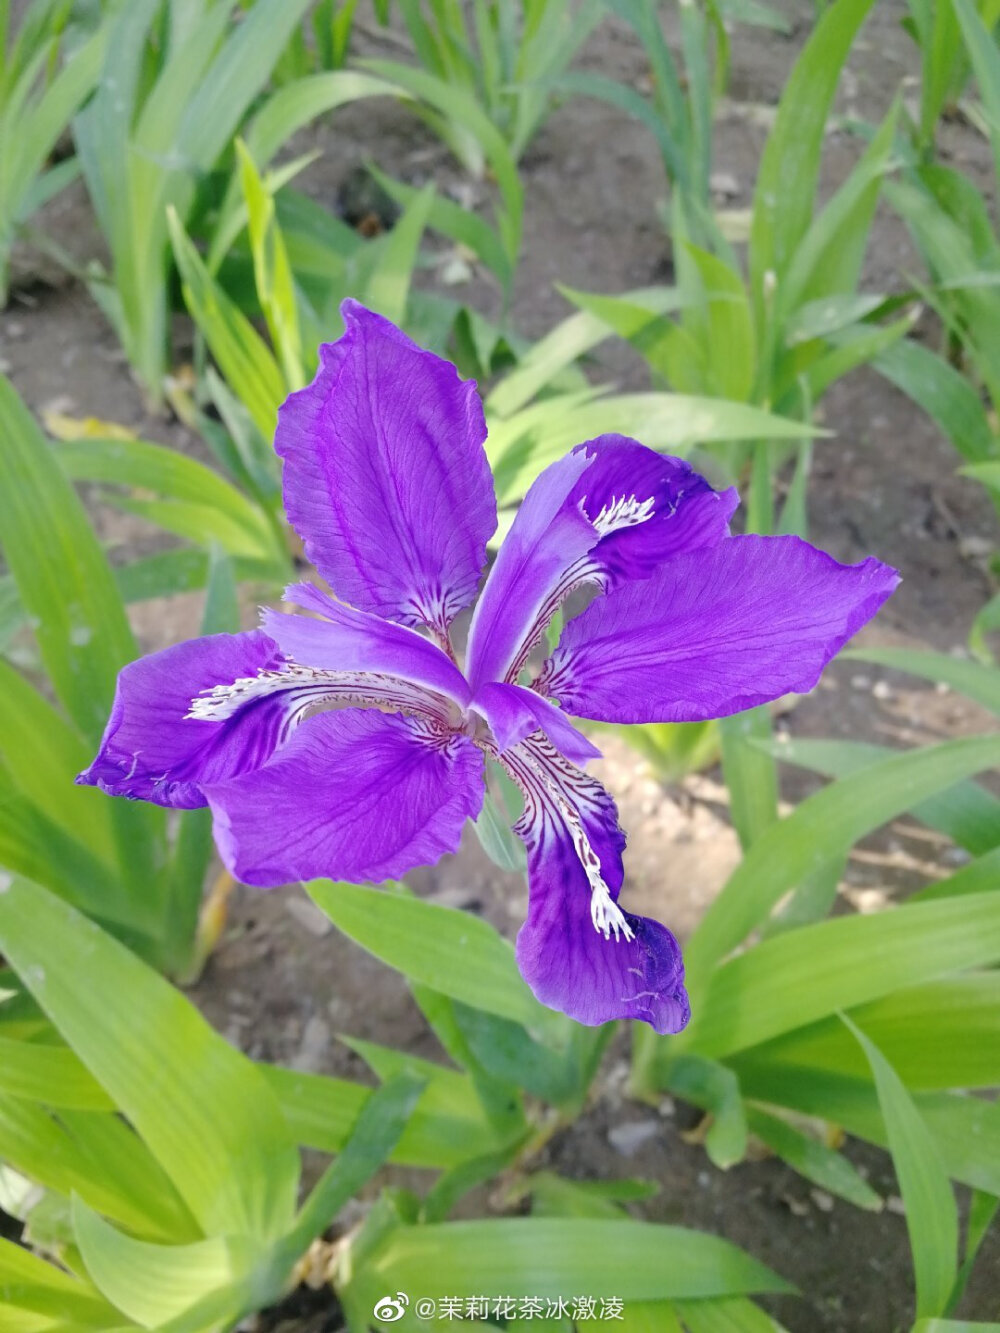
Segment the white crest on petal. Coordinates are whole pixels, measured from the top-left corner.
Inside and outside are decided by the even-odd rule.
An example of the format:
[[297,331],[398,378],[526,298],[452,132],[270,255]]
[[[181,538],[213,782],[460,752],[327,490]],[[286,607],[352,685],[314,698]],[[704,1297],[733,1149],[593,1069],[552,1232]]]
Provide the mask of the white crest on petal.
[[601,878],[600,884],[592,887],[591,902],[591,916],[595,929],[609,939],[612,931],[617,942],[622,934],[629,941],[634,938],[634,933],[628,924],[623,912],[611,898],[606,885]]
[[651,496],[642,501],[636,495],[624,496],[617,498],[613,496],[592,521],[594,527],[602,538],[622,529],[640,525],[654,516],[655,510],[655,497]]
[[416,684],[377,672],[328,670],[308,667],[289,661],[284,666],[215,686],[192,699],[186,719],[220,722],[235,716],[247,703],[279,694],[286,694],[289,713],[299,722],[309,707],[326,703],[374,708],[426,717],[437,724],[450,724],[448,701],[441,696]]
[[506,767],[523,792],[526,804],[522,821],[524,828],[544,817],[538,797],[548,798],[570,836],[574,850],[586,875],[591,892],[591,917],[594,928],[608,941],[613,933],[615,941],[634,939],[634,933],[603,877],[599,858],[590,841],[574,799],[586,805],[593,802],[593,788],[601,790],[595,780],[574,766],[539,732],[505,754]]
[[263,671],[254,676],[241,677],[232,682],[220,684],[202,692],[192,700],[186,719],[221,721],[231,717],[243,706],[253,700],[272,695],[285,684],[310,684],[316,673],[289,664],[286,669]]

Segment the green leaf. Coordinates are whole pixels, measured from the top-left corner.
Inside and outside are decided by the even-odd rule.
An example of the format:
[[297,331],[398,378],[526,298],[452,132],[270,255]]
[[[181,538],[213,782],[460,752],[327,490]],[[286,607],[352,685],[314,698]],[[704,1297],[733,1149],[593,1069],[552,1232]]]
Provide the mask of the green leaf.
[[59,444],[54,452],[66,475],[73,479],[132,487],[142,491],[151,491],[167,500],[189,503],[224,517],[236,532],[238,541],[248,556],[263,559],[275,557],[273,537],[259,509],[226,480],[204,464],[161,445],[137,440],[80,439]]
[[[887,1146],[886,1131],[871,1078],[859,1079],[832,1072],[750,1059],[739,1058],[740,1077],[746,1096],[826,1120],[879,1146]],[[937,1142],[948,1171],[954,1179],[988,1192],[1000,1194],[1000,1108],[990,1101],[956,1092],[917,1092],[913,1098]]]
[[76,1192],[92,1206],[140,1235],[183,1242],[198,1235],[198,1226],[155,1159],[130,1128],[117,1116],[60,1108],[57,1118],[39,1105],[0,1093],[0,1158],[30,1180],[67,1198]]
[[419,981],[469,1005],[520,1023],[532,1031],[565,1033],[566,1020],[537,1003],[517,970],[512,947],[485,921],[459,910],[432,904],[395,892],[321,880],[305,885],[308,894],[337,927],[371,953],[412,980]]
[[[708,357],[712,380],[711,389],[722,397],[739,401],[750,397],[756,366],[756,337],[747,293],[740,273],[713,254],[688,244],[685,248],[685,257],[698,276],[699,297],[685,309],[684,320],[694,331]],[[718,348],[726,348],[725,356],[712,356]]]
[[845,1157],[797,1128],[787,1120],[755,1106],[747,1106],[746,1113],[749,1129],[779,1157],[799,1173],[821,1188],[863,1209],[874,1211],[882,1210],[883,1201]]
[[64,1046],[0,1037],[0,1088],[5,1094],[39,1102],[50,1107],[62,1107],[84,1110],[112,1110],[114,1103],[75,1055]]
[[467,92],[426,71],[397,62],[367,59],[360,63],[374,74],[398,85],[441,115],[449,126],[458,127],[461,133],[472,138],[488,160],[500,191],[502,206],[498,220],[498,228],[511,266],[515,265],[520,247],[523,206],[523,191],[515,162],[502,135],[486,112]]
[[960,469],[961,475],[969,477],[983,485],[991,494],[995,501],[1000,500],[1000,460],[992,460],[971,464]]
[[876,370],[917,404],[938,425],[958,451],[969,461],[991,457],[996,450],[996,441],[981,398],[967,378],[934,352],[911,339],[903,339],[880,352],[871,363]]
[[750,242],[751,283],[760,325],[765,295],[765,275],[772,271],[780,281],[812,220],[826,122],[843,65],[857,33],[872,4],[872,0],[835,0],[819,18],[785,85],[774,126],[764,150],[757,175]]
[[[986,635],[1000,629],[1000,593],[998,593],[977,613],[969,632],[968,641],[970,650],[979,661],[990,663],[995,661],[986,639]],[[2,641],[2,628],[0,628],[0,641]]]
[[[70,56],[54,79],[39,86],[34,67],[26,69],[18,82],[26,100],[0,94],[0,138],[4,144],[0,158],[0,308],[7,302],[7,252],[15,223],[21,223],[44,202],[45,189],[40,188],[39,176],[60,135],[94,87],[100,73],[108,37],[108,24],[101,24],[93,35]],[[67,170],[49,172],[48,190],[66,183]],[[47,54],[43,49],[40,53],[43,60]]]
[[[653,374],[670,382],[673,388],[686,392],[709,392],[713,390],[706,361],[706,346],[704,305],[706,300],[705,286],[686,248],[680,248],[678,255],[679,284],[676,291],[664,289],[664,308],[654,313],[649,302],[625,296],[609,296],[560,287],[562,294],[574,304],[606,323],[610,329],[629,342],[648,364]],[[682,312],[685,328],[666,316],[674,310]],[[692,363],[685,376],[683,363]],[[702,337],[697,337],[694,328],[700,329]]]
[[713,398],[653,392],[612,395],[581,402],[578,395],[558,395],[491,426],[486,450],[496,476],[498,502],[503,506],[521,498],[531,482],[546,465],[560,457],[582,439],[609,432],[623,433],[642,440],[647,446],[683,455],[696,445],[754,439],[793,440],[810,437],[817,433],[813,425],[774,414],[750,405]]
[[[917,310],[911,310],[907,315],[891,324],[880,325],[867,323],[855,324],[831,336],[831,347],[808,366],[802,376],[810,402],[817,402],[830,386],[856,368],[869,364],[886,348],[903,339],[913,326]],[[777,405],[784,410],[787,399],[783,397]]]
[[920,1320],[914,1325],[913,1333],[1000,1333],[1000,1323],[987,1323],[934,1318]]
[[786,342],[792,347],[841,332],[862,321],[883,303],[884,299],[881,295],[849,292],[833,294],[813,300],[797,308],[791,316],[785,330]]
[[276,360],[252,325],[212,277],[186,233],[176,213],[169,213],[170,235],[188,309],[202,333],[230,387],[248,410],[255,425],[266,440],[273,437],[278,409],[287,392],[285,381]]
[[[602,298],[560,287],[562,294],[575,303],[586,306],[583,310],[564,319],[528,350],[513,369],[494,386],[484,401],[489,420],[512,416],[555,380],[570,365],[619,329],[603,316],[604,307],[598,304]],[[679,307],[681,299],[677,291],[663,286],[633,290],[615,299],[631,312],[632,330],[640,329],[668,311]]]
[[105,865],[114,867],[116,852],[108,802],[101,792],[74,785],[73,778],[90,763],[92,752],[76,730],[22,676],[4,661],[0,661],[0,754],[13,782],[46,816],[80,841]]
[[849,660],[861,660],[944,684],[979,703],[985,708],[1000,715],[1000,673],[993,667],[947,654],[905,648],[877,647],[849,649],[843,656]]
[[109,566],[87,520],[85,510],[62,473],[44,436],[8,381],[0,375],[0,545],[18,587],[21,603],[32,623],[45,668],[64,707],[87,739],[97,743],[109,713],[117,670],[136,655],[136,648]]
[[845,850],[855,841],[893,817],[996,761],[996,739],[991,737],[960,740],[893,756],[830,785],[802,802],[791,815],[768,828],[756,841],[703,918],[687,949],[689,984],[695,992],[706,982],[711,967],[762,922],[775,903],[837,849]]
[[732,1298],[716,1301],[678,1301],[675,1306],[690,1333],[782,1333],[782,1326],[750,1301],[743,1298]]
[[[1000,960],[1000,894],[980,894],[897,908],[874,914],[841,917],[777,935],[729,960],[716,969],[686,1032],[670,1044],[718,1058],[829,1014],[962,969],[985,966]],[[858,968],[857,958],[879,957],[878,968]]]
[[420,1220],[431,1223],[445,1221],[461,1199],[472,1190],[494,1179],[510,1166],[519,1145],[515,1143],[504,1148],[480,1157],[467,1158],[450,1170],[442,1173],[423,1199],[421,1206]]
[[797,320],[801,320],[804,307],[811,303],[826,305],[826,298],[854,292],[860,276],[869,233],[884,176],[891,167],[891,155],[897,126],[900,104],[897,100],[846,180],[810,225],[791,258],[785,279],[779,288],[777,298],[784,312],[797,312]]
[[241,184],[246,205],[248,228],[257,296],[266,318],[272,345],[276,352],[288,387],[293,390],[301,389],[306,383],[297,299],[291,267],[282,231],[277,221],[272,193],[258,171],[253,159],[243,142],[237,139],[236,146]]
[[669,1090],[712,1114],[713,1119],[705,1138],[705,1147],[712,1162],[721,1169],[727,1169],[744,1158],[747,1144],[747,1122],[738,1080],[731,1070],[698,1054],[683,1054],[670,1059],[664,1066],[663,1077]]
[[291,1261],[296,1261],[308,1247],[331,1223],[349,1199],[358,1193],[395,1148],[424,1086],[423,1080],[411,1073],[403,1072],[388,1080],[367,1102],[336,1161],[328,1167],[314,1187],[281,1248]]
[[[466,1094],[469,1079],[453,1070],[435,1067],[435,1080],[428,1082],[390,1159],[398,1164],[428,1168],[452,1168],[467,1159],[496,1149],[497,1138],[486,1120],[472,1089]],[[374,1090],[348,1081],[265,1065],[261,1068],[298,1143],[325,1152],[340,1152],[354,1124]],[[423,1076],[427,1062],[415,1061],[415,1057],[404,1057],[408,1066],[415,1062],[416,1072]],[[348,1043],[368,1058],[360,1042]]]
[[[244,136],[247,151],[262,171],[294,133],[340,106],[371,96],[400,95],[401,90],[392,84],[355,70],[323,71],[298,79],[279,88],[264,102],[247,127]],[[240,182],[235,173],[230,181],[208,253],[207,268],[214,274],[240,229]]]
[[954,0],[954,12],[960,25],[968,54],[980,91],[987,114],[996,170],[1000,176],[1000,57],[991,30],[986,26],[969,0]]
[[710,1297],[756,1292],[789,1292],[788,1283],[721,1238],[688,1230],[627,1220],[504,1218],[400,1228],[390,1232],[353,1280],[380,1295],[389,1290],[420,1291],[427,1296],[518,1296],[564,1297],[568,1291],[578,1295],[616,1296],[628,1301]]
[[[990,1088],[1000,1084],[1000,972],[986,971],[945,978],[895,990],[851,1010],[851,1015],[877,1045],[911,1090],[930,1090]],[[749,1050],[744,1057],[751,1062],[761,1060],[864,1077],[869,1069],[864,1056],[837,1018],[832,1016],[792,1029]],[[737,1072],[743,1057],[736,1057]]]
[[[976,855],[988,852],[1000,842],[1000,801],[979,784],[967,780],[914,806],[911,813],[930,827],[943,832],[961,846]],[[768,754],[835,779],[856,773],[896,753],[888,747],[853,741],[779,739],[767,744]]]
[[918,1318],[944,1314],[957,1276],[958,1218],[953,1192],[934,1138],[897,1074],[872,1041],[848,1018],[843,1019],[865,1051],[874,1077],[904,1204],[916,1281]]
[[298,1176],[298,1158],[278,1107],[260,1074],[216,1033],[185,998],[126,949],[77,912],[34,884],[15,878],[0,894],[0,948],[56,1028],[140,1133],[208,1234],[227,1233],[266,1237],[283,1233],[291,1219]]
[[398,324],[402,324],[405,319],[412,275],[418,259],[420,243],[431,214],[436,193],[434,185],[430,183],[416,193],[386,239],[379,257],[379,262],[367,285],[365,296],[366,304]]
[[249,1257],[244,1244],[241,1248],[219,1235],[185,1245],[165,1246],[137,1240],[116,1229],[76,1197],[72,1212],[75,1237],[88,1274],[96,1286],[118,1309],[144,1327],[154,1327],[177,1316],[214,1291],[231,1286],[245,1271]]
[[116,1313],[90,1284],[38,1256],[22,1245],[0,1237],[0,1288],[3,1292],[5,1314],[13,1309],[29,1311],[46,1317],[46,1323],[37,1327],[50,1327],[49,1320],[65,1320],[74,1327],[110,1328],[117,1321]]
[[459,1028],[477,1062],[497,1081],[525,1091],[557,1105],[571,1100],[581,1092],[577,1085],[576,1071],[569,1060],[559,1053],[531,1038],[522,1025],[455,1000],[453,1010]]
[[912,895],[911,902],[920,902],[961,895],[992,892],[1000,882],[1000,846],[946,878],[926,886]]
[[571,1180],[546,1170],[532,1174],[518,1191],[516,1198],[523,1192],[531,1195],[533,1217],[548,1217],[622,1218],[628,1215],[621,1205],[626,1202],[646,1200],[655,1196],[661,1188],[655,1183],[638,1179],[585,1181]]
[[759,707],[722,719],[719,724],[722,747],[723,774],[730,794],[732,822],[744,851],[778,818],[778,796],[777,767],[772,757],[762,755],[756,744],[772,735],[770,713],[766,707]]
[[504,818],[492,793],[487,791],[480,815],[474,824],[475,832],[485,853],[500,869],[513,873],[523,873],[526,866],[526,856],[523,845],[512,832],[509,821]]
[[[444,197],[434,193],[427,220],[428,226],[469,249],[492,271],[504,288],[508,288],[513,276],[510,262],[496,231],[486,220]],[[367,170],[392,199],[406,208],[420,196],[420,190],[388,176],[370,163]]]

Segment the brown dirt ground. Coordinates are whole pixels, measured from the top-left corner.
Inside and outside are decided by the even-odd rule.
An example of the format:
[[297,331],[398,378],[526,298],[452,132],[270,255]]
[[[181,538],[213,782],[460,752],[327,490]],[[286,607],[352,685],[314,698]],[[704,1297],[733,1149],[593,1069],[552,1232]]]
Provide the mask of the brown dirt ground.
[[[816,1199],[803,1181],[772,1158],[718,1172],[679,1132],[691,1116],[665,1103],[660,1116],[623,1098],[625,1046],[619,1039],[600,1073],[589,1112],[547,1148],[545,1164],[573,1177],[646,1176],[663,1187],[641,1215],[713,1231],[738,1243],[797,1283],[803,1297],[775,1302],[774,1311],[793,1333],[887,1332],[908,1327],[913,1315],[905,1221],[892,1210],[874,1216]],[[863,640],[961,652],[971,620],[991,590],[983,559],[966,555],[969,537],[997,540],[995,517],[978,489],[955,474],[956,456],[931,423],[875,375],[861,371],[838,385],[825,400],[825,422],[837,433],[816,448],[811,537],[842,560],[876,554],[901,569],[905,582]],[[401,979],[331,930],[297,891],[237,891],[228,931],[193,995],[215,1025],[250,1055],[366,1079],[360,1060],[336,1041],[342,1031],[429,1055],[440,1054]],[[568,312],[554,282],[611,292],[663,280],[667,249],[655,209],[664,192],[660,160],[649,135],[599,102],[579,98],[552,115],[525,158],[525,239],[514,304],[515,327],[535,338]],[[22,253],[14,301],[0,319],[0,364],[32,407],[117,420],[180,449],[201,452],[181,425],[149,417],[108,327],[81,287],[57,274],[37,255]],[[628,906],[657,916],[687,936],[738,856],[717,771],[665,789],[619,738],[610,737],[599,769],[618,799],[629,838],[626,891]],[[783,720],[795,736],[843,736],[904,744],[984,730],[989,720],[963,699],[885,672],[847,663],[832,666],[818,689]],[[792,36],[745,28],[735,33],[729,94],[716,123],[716,168],[736,179],[730,207],[748,207],[767,119],[813,19],[810,4],[785,0]],[[453,193],[463,180],[443,149],[399,105],[371,103],[341,111],[306,137],[323,155],[305,178],[308,190],[331,206],[348,171],[367,157],[414,184],[429,179]],[[870,908],[947,869],[939,847],[906,820],[856,849],[842,886],[845,906]],[[897,0],[882,0],[852,53],[841,89],[841,111],[876,118],[916,67]],[[484,914],[512,936],[525,910],[523,885],[493,868],[470,837],[458,855],[412,877],[422,895]],[[867,285],[884,291],[917,266],[903,226],[884,209],[878,218],[868,262]],[[644,58],[625,27],[608,22],[586,47],[583,64],[636,84],[646,77]],[[74,189],[49,207],[45,224],[82,260],[101,253],[83,193]],[[197,598],[183,597],[136,611],[136,629],[150,650],[196,631]],[[961,1313],[968,1319],[1000,1317],[1000,1237],[986,1242]],[[129,556],[156,548],[159,539],[141,523],[99,508],[96,515],[103,537]],[[950,156],[987,188],[989,151],[968,128],[950,124],[944,136]],[[301,1303],[259,1324],[293,1333],[337,1327],[333,1310]],[[856,141],[835,130],[828,136],[822,191],[834,189],[856,158]],[[849,1154],[885,1196],[896,1192],[889,1159],[864,1145],[850,1145]],[[608,1131],[630,1120],[650,1123],[650,1138],[629,1158],[614,1149]],[[643,370],[619,347],[601,355],[600,370],[632,386],[643,384]],[[463,294],[486,313],[497,313],[497,293],[476,277]],[[787,771],[782,794],[795,801],[816,787],[813,779]]]

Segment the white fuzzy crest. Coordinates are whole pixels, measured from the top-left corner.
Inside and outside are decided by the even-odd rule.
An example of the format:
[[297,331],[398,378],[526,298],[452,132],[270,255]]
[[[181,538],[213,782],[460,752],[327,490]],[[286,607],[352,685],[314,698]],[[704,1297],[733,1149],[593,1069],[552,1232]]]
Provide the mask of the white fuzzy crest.
[[591,918],[595,929],[609,940],[613,932],[616,941],[634,939],[634,934],[603,877],[599,858],[588,837],[573,797],[586,800],[585,792],[594,781],[569,762],[544,737],[536,736],[514,748],[518,758],[508,757],[509,770],[524,792],[526,799],[524,820],[542,817],[537,795],[542,791],[556,809],[570,836],[577,856],[585,872],[591,893]]
[[655,515],[655,498],[651,497],[640,501],[636,495],[627,496],[623,495],[619,499],[613,496],[592,521],[595,529],[603,537],[621,529],[636,526],[647,521]]

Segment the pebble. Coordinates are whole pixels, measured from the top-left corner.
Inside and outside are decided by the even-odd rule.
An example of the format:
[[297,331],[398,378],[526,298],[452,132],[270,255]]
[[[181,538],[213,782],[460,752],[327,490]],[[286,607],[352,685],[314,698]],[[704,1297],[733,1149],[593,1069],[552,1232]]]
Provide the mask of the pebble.
[[978,536],[972,535],[960,539],[958,547],[960,555],[966,559],[984,558],[990,555],[994,548],[994,543],[988,539]]
[[607,1137],[610,1144],[621,1155],[628,1157],[635,1155],[645,1144],[658,1137],[662,1128],[656,1120],[644,1120],[625,1123],[614,1127],[608,1131]]
[[709,180],[710,193],[725,199],[736,198],[741,194],[741,186],[736,176],[732,173],[724,171],[718,171],[711,174]]
[[327,916],[307,898],[293,897],[287,900],[286,905],[287,909],[297,922],[311,934],[319,938],[324,937],[333,929],[333,924]]
[[331,1033],[329,1025],[318,1015],[310,1015],[306,1022],[298,1050],[292,1062],[293,1068],[303,1072],[318,1072],[323,1068],[324,1060],[331,1041]]

